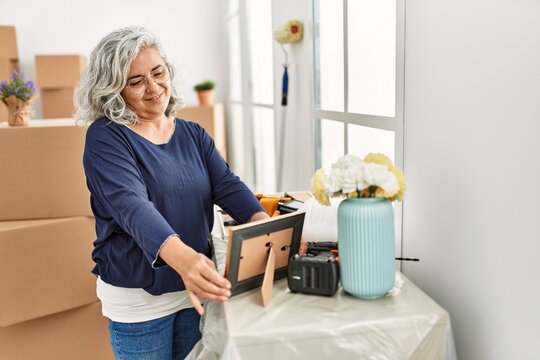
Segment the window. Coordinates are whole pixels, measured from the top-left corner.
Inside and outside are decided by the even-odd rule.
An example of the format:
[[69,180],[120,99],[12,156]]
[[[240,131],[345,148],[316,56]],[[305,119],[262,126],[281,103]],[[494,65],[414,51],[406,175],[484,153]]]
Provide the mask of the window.
[[[316,167],[328,167],[341,156],[348,153],[363,157],[370,152],[380,152],[386,154],[398,167],[403,168],[403,95],[404,73],[404,1],[393,0],[314,0],[314,70],[315,98],[313,112],[315,120],[316,138]],[[401,203],[394,203],[396,227],[396,252],[401,253]]]
[[391,158],[398,166],[402,166],[403,83],[403,3],[395,0],[339,0],[314,0],[314,26],[315,102],[314,111],[317,133],[317,167],[327,167],[343,154],[351,153],[362,157],[369,152],[382,152]]
[[273,66],[271,0],[229,0],[228,36],[229,40],[229,108],[231,156],[230,163],[232,170],[244,180],[256,193],[270,193],[276,190],[275,112],[274,105]]

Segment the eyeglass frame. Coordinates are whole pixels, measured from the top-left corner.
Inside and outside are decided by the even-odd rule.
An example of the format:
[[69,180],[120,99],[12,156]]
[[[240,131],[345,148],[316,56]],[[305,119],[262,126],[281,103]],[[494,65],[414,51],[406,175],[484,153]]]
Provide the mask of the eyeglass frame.
[[[138,75],[131,78],[129,78],[126,82],[125,88],[134,93],[135,94],[142,94],[147,91],[148,85],[148,80],[149,82],[148,76],[142,75]],[[160,64],[154,68],[151,72],[150,77],[153,82],[159,85],[163,84],[170,80],[171,74],[170,70],[166,64]],[[167,77],[162,80],[155,80],[153,73],[160,68],[164,69],[162,70],[167,73]],[[130,81],[140,78],[142,82],[143,80],[143,84],[141,87],[142,90],[139,90],[130,85]]]

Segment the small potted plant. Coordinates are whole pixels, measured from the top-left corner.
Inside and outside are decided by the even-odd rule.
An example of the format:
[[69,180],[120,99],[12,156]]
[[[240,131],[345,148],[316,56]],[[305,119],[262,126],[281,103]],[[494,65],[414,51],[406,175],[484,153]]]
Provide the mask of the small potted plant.
[[215,83],[210,80],[206,80],[200,83],[199,83],[194,86],[194,89],[197,93],[199,101],[200,106],[209,106],[213,104],[213,99]]
[[35,98],[35,94],[36,90],[32,81],[25,81],[24,74],[15,71],[10,75],[9,80],[0,82],[0,97],[3,103],[7,104],[8,110],[8,122],[10,126],[27,126],[31,111],[31,104]]

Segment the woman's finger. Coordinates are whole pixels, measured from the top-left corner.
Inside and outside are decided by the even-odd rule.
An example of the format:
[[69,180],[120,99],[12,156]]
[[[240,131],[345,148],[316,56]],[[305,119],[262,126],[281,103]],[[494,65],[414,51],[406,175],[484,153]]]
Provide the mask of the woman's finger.
[[226,289],[230,289],[231,285],[229,281],[217,271],[213,265],[213,262],[209,261],[212,263],[212,267],[208,267],[204,269],[201,269],[201,275],[211,283],[220,288]]
[[188,287],[188,290],[196,296],[201,298],[205,298],[210,300],[215,301],[223,302],[228,300],[229,296],[221,295],[210,292],[209,292],[205,290],[197,284],[192,284]]
[[204,313],[204,309],[201,303],[196,295],[192,292],[188,290],[188,296],[194,308],[201,317]]
[[206,293],[206,294],[210,294],[221,297],[230,297],[231,294],[229,289],[222,287],[218,286],[205,278],[201,278],[196,284],[200,291],[202,291]]

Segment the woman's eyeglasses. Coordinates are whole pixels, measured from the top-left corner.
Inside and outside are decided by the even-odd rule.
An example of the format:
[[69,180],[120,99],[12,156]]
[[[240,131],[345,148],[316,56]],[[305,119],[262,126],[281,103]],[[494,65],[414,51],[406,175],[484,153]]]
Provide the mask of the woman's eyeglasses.
[[[129,79],[126,85],[126,87],[130,89],[133,93],[138,94],[143,94],[146,90],[148,82],[148,78],[144,76],[140,76],[133,78]],[[159,66],[151,72],[150,77],[155,83],[159,84],[163,84],[169,80],[170,74],[166,66]]]

